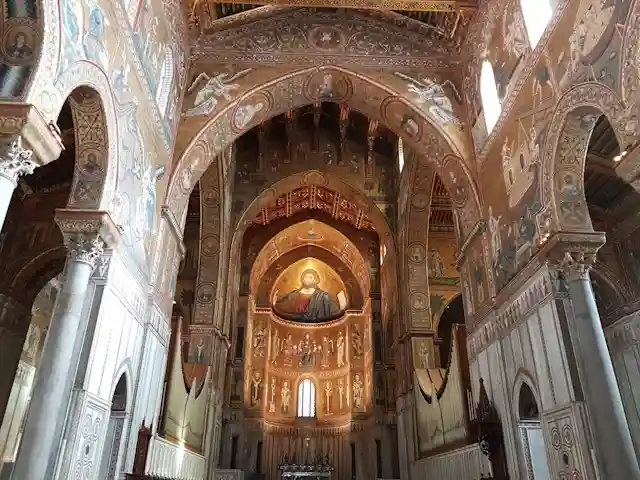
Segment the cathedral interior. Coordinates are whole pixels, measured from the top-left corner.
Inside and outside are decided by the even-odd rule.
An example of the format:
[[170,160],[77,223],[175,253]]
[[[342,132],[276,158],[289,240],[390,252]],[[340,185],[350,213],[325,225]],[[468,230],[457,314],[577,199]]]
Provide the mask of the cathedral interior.
[[0,480],[640,480],[640,0],[253,0],[249,3],[214,0],[3,0],[0,59]]

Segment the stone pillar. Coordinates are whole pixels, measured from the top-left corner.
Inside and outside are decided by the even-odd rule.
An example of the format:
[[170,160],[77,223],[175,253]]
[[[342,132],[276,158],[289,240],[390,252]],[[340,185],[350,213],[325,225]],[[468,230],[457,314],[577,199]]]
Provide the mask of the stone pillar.
[[554,257],[558,266],[564,277],[571,300],[574,316],[574,323],[571,331],[572,341],[579,366],[579,374],[592,427],[592,435],[599,463],[600,477],[604,479],[640,479],[640,472],[612,363],[590,281],[589,271],[595,261],[597,250],[605,241],[604,234],[558,234],[548,243],[553,243]]
[[35,383],[21,445],[13,475],[15,479],[43,480],[51,477],[52,473],[48,471],[51,456],[57,452],[59,438],[55,438],[57,433],[57,420],[66,413],[69,399],[66,387],[69,377],[75,375],[74,349],[81,320],[84,301],[90,277],[106,245],[113,248],[119,235],[107,212],[68,210],[57,210],[55,219],[63,234],[68,253],[62,286],[55,305],[48,334]]
[[19,362],[30,321],[30,310],[6,295],[0,294],[0,412],[6,413],[5,410],[9,398]]
[[34,169],[39,165],[45,164],[58,158],[63,148],[57,129],[54,124],[49,124],[33,105],[14,102],[0,102],[0,162],[0,230],[2,229],[9,205],[19,177],[33,173]]

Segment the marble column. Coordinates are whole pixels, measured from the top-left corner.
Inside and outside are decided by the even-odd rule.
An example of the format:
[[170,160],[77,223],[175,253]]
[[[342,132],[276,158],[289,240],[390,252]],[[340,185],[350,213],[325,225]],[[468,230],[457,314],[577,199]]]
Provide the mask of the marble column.
[[7,413],[6,409],[8,400],[9,400],[23,348],[31,318],[31,312],[21,304],[8,296],[0,294],[0,421],[3,421],[3,415]]
[[32,151],[22,147],[22,141],[18,139],[0,149],[0,231],[4,223],[13,193],[17,185],[18,178],[24,175],[32,174],[37,165],[32,159]]
[[604,479],[640,479],[640,468],[635,453],[611,359],[596,304],[590,280],[589,271],[595,260],[595,251],[587,252],[575,250],[570,252],[565,251],[559,266],[565,278],[575,317],[572,334],[576,357],[581,366],[580,370],[581,382],[591,421],[593,437],[600,469],[600,476]]
[[56,222],[62,231],[68,252],[61,290],[57,298],[33,391],[31,403],[16,464],[12,479],[42,480],[52,478],[52,473],[48,469],[51,457],[56,453],[60,440],[57,436],[57,420],[65,415],[69,400],[66,386],[69,379],[75,375],[74,349],[82,319],[83,306],[90,277],[106,245],[113,248],[116,231],[107,212],[97,212],[58,210],[56,214]]

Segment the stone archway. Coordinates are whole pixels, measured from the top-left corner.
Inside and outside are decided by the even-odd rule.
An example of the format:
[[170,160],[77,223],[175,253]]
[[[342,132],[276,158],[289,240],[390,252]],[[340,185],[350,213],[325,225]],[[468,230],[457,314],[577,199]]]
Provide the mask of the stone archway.
[[83,209],[108,209],[111,205],[112,193],[116,188],[116,182],[117,162],[111,160],[115,155],[114,139],[116,135],[115,114],[112,110],[108,114],[103,101],[104,95],[92,88],[81,86],[73,89],[68,98],[73,116],[76,152],[76,158],[73,183],[69,197],[68,208]]
[[537,216],[537,220],[541,238],[545,239],[554,231],[594,231],[588,209],[584,187],[584,172],[589,141],[597,120],[602,115],[606,116],[613,129],[619,144],[622,148],[629,143],[632,135],[628,128],[629,114],[615,92],[600,84],[594,83],[586,83],[577,86],[567,92],[559,101],[550,123],[545,142],[542,163],[542,180],[540,184],[543,209]]
[[[377,233],[381,250],[381,255],[386,255],[380,271],[381,281],[382,317],[385,322],[389,317],[390,309],[392,304],[388,296],[393,297],[397,291],[396,260],[396,247],[392,232],[383,214],[371,200],[355,188],[335,176],[317,171],[308,171],[299,173],[286,177],[263,191],[245,210],[239,221],[231,242],[230,258],[240,258],[243,236],[250,223],[260,212],[264,208],[280,196],[289,192],[297,187],[308,185],[322,186],[339,194],[345,199],[361,206],[367,213],[373,227]],[[228,331],[229,325],[235,317],[240,284],[240,267],[238,263],[232,263],[230,269],[226,290],[218,294],[232,300],[228,301],[226,306],[224,331]]]
[[282,230],[266,242],[256,257],[249,275],[249,292],[257,292],[263,276],[269,267],[278,259],[295,250],[309,245],[309,240],[299,236],[291,236],[298,228],[309,228],[318,236],[313,239],[312,245],[323,249],[340,260],[343,264],[354,276],[358,282],[362,296],[368,297],[371,290],[370,280],[365,261],[361,253],[349,238],[339,230],[319,220],[311,219],[298,222]]
[[[176,147],[179,157],[172,173],[166,196],[166,215],[175,220],[175,227],[182,229],[186,220],[188,198],[195,184],[216,158],[236,139],[253,127],[278,114],[323,100],[308,89],[309,85],[318,81],[318,75],[330,74],[335,76],[334,83],[340,87],[326,100],[344,104],[382,123],[399,136],[414,151],[421,167],[428,167],[440,174],[453,199],[461,221],[460,237],[464,238],[470,234],[480,219],[479,199],[475,182],[463,159],[461,149],[424,110],[403,97],[399,92],[367,76],[339,67],[328,67],[298,70],[280,76],[262,85],[249,89],[219,108],[212,118],[200,126],[197,134],[188,143],[178,140]],[[218,182],[212,180],[211,184],[220,184],[220,179],[230,179],[232,155],[225,155],[226,159],[217,166]],[[212,224],[217,224],[218,237],[222,238],[224,232],[230,232],[231,227],[218,217]],[[387,239],[381,238],[381,244],[394,244],[390,230]],[[154,285],[167,285],[168,279],[154,279]],[[230,199],[221,198],[219,202],[230,206]],[[156,276],[164,270],[158,264],[155,269]],[[412,189],[406,189],[407,198],[412,196]],[[395,248],[386,248],[386,252],[395,252]],[[163,251],[166,245],[159,245],[159,251]],[[256,111],[253,104],[261,106]],[[174,257],[166,263],[175,262]],[[399,199],[405,203],[408,199]],[[173,248],[177,251],[177,243]]]
[[[113,195],[117,188],[118,170],[117,118],[114,99],[107,75],[93,63],[83,60],[76,61],[51,84],[51,70],[55,70],[56,63],[48,63],[44,61],[50,49],[46,49],[36,74],[37,78],[42,77],[42,87],[30,92],[27,98],[42,114],[46,119],[56,122],[66,100],[69,102],[73,116],[76,147],[76,164],[73,183],[68,208],[87,209],[114,210],[112,203]],[[57,62],[57,56],[50,62]]]
[[[296,70],[276,78],[260,86],[254,87],[219,109],[217,113],[201,127],[197,135],[185,147],[184,142],[178,142],[176,151],[181,152],[171,179],[166,198],[169,206],[181,225],[185,222],[187,201],[194,184],[208,167],[212,160],[237,138],[253,127],[278,114],[323,100],[342,103],[382,123],[395,133],[429,165],[439,173],[450,192],[457,192],[468,201],[464,203],[465,217],[469,219],[464,232],[469,233],[480,217],[477,189],[467,166],[463,164],[462,155],[459,146],[421,107],[412,103],[399,92],[360,73],[356,73],[341,67],[324,67],[310,69]],[[329,72],[336,77],[335,84],[340,86],[339,90],[329,98],[324,99],[309,91],[309,85],[317,81],[317,76]],[[259,112],[254,112],[249,121],[239,121],[252,103],[261,104]],[[458,168],[452,178],[448,172],[454,165]],[[222,172],[225,176],[230,166],[222,165]],[[280,98],[285,92],[288,97]]]

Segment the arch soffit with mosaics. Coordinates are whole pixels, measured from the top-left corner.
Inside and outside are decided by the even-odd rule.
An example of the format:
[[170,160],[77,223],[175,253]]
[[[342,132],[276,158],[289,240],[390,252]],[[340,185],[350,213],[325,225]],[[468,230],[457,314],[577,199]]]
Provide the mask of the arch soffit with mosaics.
[[[294,174],[279,181],[267,188],[253,200],[243,213],[233,234],[229,258],[240,258],[244,234],[246,230],[263,207],[274,201],[281,195],[303,185],[320,185],[342,195],[348,200],[363,206],[374,228],[378,235],[381,253],[386,253],[380,268],[382,294],[382,305],[383,319],[386,319],[390,308],[394,308],[390,297],[396,295],[397,288],[396,261],[396,250],[394,236],[383,214],[370,198],[336,176],[318,171],[309,171]],[[229,282],[227,286],[227,298],[232,299],[236,302],[239,297],[240,280],[240,267],[237,262],[230,265]]]
[[[250,291],[256,292],[264,274],[273,264],[290,252],[311,245],[327,251],[349,270],[357,280],[363,297],[368,297],[370,290],[370,281],[366,264],[361,252],[344,234],[337,229],[318,220],[306,220],[290,226],[281,231],[269,240],[258,253],[250,274]],[[315,233],[314,239],[302,237],[300,233],[306,233],[311,230]]]
[[310,185],[321,186],[341,195],[345,199],[354,203],[362,208],[369,218],[374,229],[378,234],[380,245],[384,245],[389,259],[393,259],[395,250],[395,243],[394,236],[383,214],[370,198],[343,180],[333,175],[319,171],[314,170],[297,173],[286,177],[263,190],[247,207],[240,218],[233,235],[231,251],[231,258],[235,258],[234,255],[239,255],[242,244],[242,239],[247,228],[258,215],[262,209],[268,207],[279,197],[301,186]]
[[632,117],[616,93],[604,85],[590,82],[575,86],[564,94],[557,104],[550,122],[544,145],[540,191],[543,209],[538,215],[538,224],[543,237],[559,230],[570,230],[594,231],[587,206],[584,185],[584,173],[589,140],[597,119],[602,115],[606,116],[622,149],[634,143],[635,129],[631,127],[638,122]]
[[46,87],[30,91],[27,98],[42,114],[47,120],[56,121],[65,102],[69,100],[73,115],[77,149],[73,184],[69,198],[68,208],[109,210],[117,187],[118,172],[117,119],[114,97],[106,73],[91,61],[79,60],[74,63],[58,77],[52,86],[50,82],[51,70],[47,70],[50,64],[42,60],[39,65],[39,70],[46,70]]
[[[466,194],[464,208],[469,219],[469,232],[480,218],[479,199],[474,179],[456,144],[429,116],[424,110],[391,88],[361,74],[339,67],[327,67],[298,70],[279,76],[261,85],[250,88],[220,109],[212,118],[198,121],[199,128],[186,127],[187,119],[183,125],[183,133],[200,129],[183,150],[179,143],[176,149],[178,160],[173,171],[166,197],[168,203],[182,226],[186,220],[186,205],[193,186],[208,166],[211,160],[238,137],[253,127],[278,114],[323,100],[341,102],[382,123],[404,139],[407,145],[416,151],[421,163],[437,170],[450,193],[465,189]],[[335,72],[345,86],[340,94],[329,98],[320,98],[304,92],[305,84],[313,80],[313,76],[327,71]],[[234,124],[234,117],[239,108],[252,100],[265,102],[267,106],[260,115],[241,128]],[[413,136],[406,132],[400,124],[410,118],[414,123]],[[278,92],[288,94],[286,100],[278,96]],[[361,84],[359,89],[354,87],[354,82]]]

